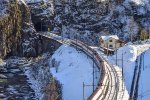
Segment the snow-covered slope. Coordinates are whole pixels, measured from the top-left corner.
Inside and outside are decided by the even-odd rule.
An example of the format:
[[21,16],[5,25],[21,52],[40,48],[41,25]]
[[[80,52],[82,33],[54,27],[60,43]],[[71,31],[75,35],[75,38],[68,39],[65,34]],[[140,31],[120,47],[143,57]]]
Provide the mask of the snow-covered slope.
[[[128,92],[129,93],[130,93],[131,85],[134,72],[135,64],[135,62],[138,56],[140,56],[144,51],[145,53],[144,62],[145,62],[144,66],[145,69],[142,71],[140,79],[139,96],[139,100],[142,100],[141,99],[141,91],[143,95],[144,91],[145,93],[146,91],[145,96],[147,92],[146,92],[147,90],[149,94],[149,88],[148,88],[150,83],[150,79],[149,81],[147,77],[148,76],[150,75],[149,72],[149,68],[150,62],[149,64],[150,55],[149,57],[150,53],[149,47],[150,49],[150,44],[148,43],[144,43],[146,44],[135,45],[129,44],[119,49],[118,48],[117,55],[117,64],[121,69],[122,67],[122,63],[123,65],[124,73],[124,78],[125,82]],[[109,56],[108,59],[109,59],[111,63],[116,64],[116,55],[112,56]],[[143,100],[148,100],[146,96],[142,99]],[[122,62],[122,54],[123,56],[123,64]],[[146,51],[148,52],[145,52]]]
[[[55,78],[59,80],[63,87],[62,91],[63,93],[63,99],[66,100],[83,100],[83,83],[84,81],[85,85],[91,85],[91,86],[85,86],[84,91],[86,92],[84,93],[85,97],[84,98],[86,99],[91,95],[93,91],[92,86],[92,72],[93,61],[82,52],[75,49],[71,47],[64,45],[62,45],[54,54],[52,57],[52,59],[55,59],[55,62],[59,63],[58,66],[51,68],[51,71]],[[98,77],[99,75],[98,73],[94,75],[97,76],[97,79],[95,79],[95,85],[96,85],[99,79]],[[56,67],[58,70],[57,74],[56,72]],[[95,69],[96,71],[96,68]]]
[[150,49],[148,50],[144,53],[144,62],[142,67],[140,79],[139,92],[139,98],[137,99],[142,100],[149,100],[150,96],[150,85],[149,87],[150,81],[150,77],[149,79],[150,73]]

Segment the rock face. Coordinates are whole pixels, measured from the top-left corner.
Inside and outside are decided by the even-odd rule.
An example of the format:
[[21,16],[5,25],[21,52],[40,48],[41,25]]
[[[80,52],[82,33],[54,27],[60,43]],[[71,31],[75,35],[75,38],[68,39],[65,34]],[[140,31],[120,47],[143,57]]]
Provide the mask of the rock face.
[[43,1],[35,3],[29,2],[28,3],[29,9],[30,7],[31,14],[31,18],[33,23],[36,30],[37,31],[52,31],[53,27],[54,12],[54,8],[52,0],[47,1],[49,2],[41,2]]
[[[39,99],[45,98],[44,99],[48,100],[55,97],[56,98],[60,94],[60,90],[57,90],[60,85],[59,85],[57,81],[51,82],[52,77],[49,70],[48,60],[51,55],[61,44],[57,42],[41,36],[36,35],[36,30],[39,31],[38,28],[38,23],[42,23],[44,25],[48,25],[50,17],[49,16],[47,20],[47,13],[44,17],[42,13],[40,16],[39,16],[33,13],[32,14],[32,19],[34,23],[34,25],[32,24],[30,11],[28,7],[23,1],[19,0],[9,0],[9,2],[4,2],[8,0],[2,0],[0,3],[2,6],[0,10],[0,94],[0,98],[7,99],[28,99],[32,100]],[[47,52],[51,53],[46,57],[41,57],[40,55]],[[42,26],[44,27],[42,31],[43,31],[49,27]],[[31,60],[26,58],[22,58],[23,57],[31,57]],[[39,18],[43,18],[43,20],[38,22]],[[3,63],[3,58],[6,62],[7,63]],[[51,91],[55,91],[55,93],[51,93]],[[20,58],[16,57],[14,56],[17,56],[22,57]],[[2,8],[3,10],[2,12],[1,10]],[[45,20],[45,22],[42,21]],[[61,98],[60,95],[59,98]]]
[[149,20],[150,14],[149,15],[150,9],[150,2],[146,0],[93,0],[95,1],[87,0],[47,0],[36,3],[30,2],[32,0],[27,0],[32,13],[32,20],[37,31],[52,31],[60,33],[64,37],[81,39],[79,40],[86,42],[90,44],[98,44],[99,39],[98,41],[100,35],[111,34],[116,34],[122,39],[126,41],[131,41],[135,40],[139,38],[139,34],[144,30],[148,34],[150,29],[149,27],[150,23],[150,18]]
[[[3,16],[0,21],[0,32],[1,30],[0,37],[0,56],[1,58],[5,58],[7,56],[17,55],[21,55],[22,48],[21,45],[23,41],[23,37],[22,36],[24,33],[23,29],[24,30],[31,30],[29,25],[27,25],[31,23],[30,18],[29,10],[25,5],[21,4],[19,4],[17,0],[10,0],[10,1],[6,3],[2,3],[1,5],[8,5],[4,8],[7,8],[7,16]],[[3,0],[1,1],[5,1],[7,0]]]
[[[93,0],[95,1],[87,0],[45,0],[45,2],[41,3],[42,2],[36,3],[35,3],[31,6],[30,7],[34,13],[32,14],[33,21],[38,31],[44,30],[42,31],[48,30],[48,25],[49,26],[51,30],[61,33],[64,37],[81,39],[81,41],[88,42],[92,44],[97,44],[98,42],[99,35],[106,34],[116,34],[122,39],[126,41],[130,40],[131,41],[137,39],[139,34],[140,33],[144,30],[147,34],[149,31],[149,27],[150,23],[149,14],[150,10],[149,5],[150,7],[150,2],[146,0]],[[46,24],[47,26],[43,26],[41,25]],[[48,18],[49,22],[45,20],[47,20]],[[41,16],[43,16],[42,18],[41,20]],[[49,11],[47,10],[50,9]],[[49,13],[46,12],[51,12]]]
[[40,39],[40,37],[34,34],[37,31],[52,31],[60,33],[63,37],[74,38],[80,39],[82,41],[87,42],[91,44],[98,44],[99,35],[106,34],[116,34],[122,39],[126,41],[130,40],[130,41],[138,39],[140,33],[144,30],[145,33],[149,33],[150,29],[150,13],[149,15],[150,9],[150,2],[146,0],[142,1],[143,0],[138,0],[138,2],[133,0],[93,0],[95,1],[87,0],[47,0],[35,3],[31,2],[33,0],[28,0],[28,7],[22,3],[18,3],[17,0],[10,0],[10,3],[6,0],[1,0],[1,14],[0,25],[0,57],[4,58],[8,56],[14,55],[30,57],[35,57],[43,52],[41,46],[44,40]]
[[60,92],[60,87],[58,86],[60,86],[57,81],[53,78],[52,79],[52,75],[50,73],[49,62],[49,58],[52,56],[48,54],[44,54],[46,55],[39,56],[39,57],[35,59],[34,58],[32,63],[27,65],[24,69],[25,72],[29,79],[30,80],[28,81],[32,83],[31,87],[34,89],[35,93],[35,95],[38,99],[43,100],[57,100],[55,99],[53,98],[59,98],[60,100],[61,96],[59,96]]
[[[60,46],[60,44],[52,40],[36,35],[36,31],[40,32],[41,31],[52,31],[60,33],[62,36],[70,38],[76,38],[81,40],[90,44],[98,44],[99,35],[106,34],[117,34],[118,36],[126,41],[130,40],[131,41],[137,39],[139,33],[144,30],[147,34],[150,30],[150,0],[41,0],[41,2],[32,3],[28,2],[28,6],[23,2],[24,0],[0,0],[0,58],[6,58],[11,56],[32,57],[36,57],[41,54],[48,51],[52,53],[54,51]],[[6,94],[13,89],[15,89],[20,92],[20,88],[25,87],[25,91],[22,91],[24,94],[30,91],[28,97],[31,99],[30,97],[35,96],[31,88],[27,84],[27,78],[24,74],[18,67],[17,65],[13,66],[11,63],[10,66],[6,67],[0,65],[0,79],[3,81],[0,86],[0,93],[3,93],[5,95],[0,95],[0,97],[6,97],[12,93]],[[30,78],[38,81],[40,85],[40,92],[44,86],[45,87],[49,88],[53,87],[53,83],[48,84],[50,81],[49,77],[50,77],[48,66],[46,62],[42,60],[38,62],[42,64],[33,63],[32,67],[28,66],[30,69],[24,69],[30,71],[31,75],[27,74],[32,77]],[[13,81],[19,81],[18,78],[24,85],[19,85]],[[45,99],[51,95],[46,94]],[[25,0],[27,1],[35,1],[37,0]],[[17,86],[12,88],[12,84]],[[17,96],[19,99],[24,99]],[[1,74],[5,72],[7,74]],[[10,76],[10,80],[6,80],[9,78]],[[54,96],[56,94],[51,94]],[[15,97],[9,98],[11,99]]]
[[[18,67],[19,61],[17,58],[12,58],[7,60],[5,65],[1,66],[0,67],[0,98],[3,99],[17,99],[22,100],[27,99],[34,100],[35,98],[35,94],[33,90],[30,86],[28,80],[27,76],[25,75],[21,68],[22,67]],[[20,62],[26,60],[24,59],[20,59]]]
[[[88,41],[91,43],[97,43],[99,35],[106,34],[115,34],[120,35],[118,36],[126,41],[128,40],[132,40],[136,39],[138,34],[143,30],[147,31],[147,33],[148,33],[150,22],[150,13],[149,15],[150,9],[150,1],[146,0],[91,0],[54,0],[55,9],[55,13],[56,15],[54,19],[54,23],[55,25],[54,30],[58,30],[63,33],[64,36],[68,37],[81,39],[83,41]],[[132,37],[133,39],[130,38]]]
[[[35,100],[35,99],[42,100],[57,100],[53,98],[61,99],[61,87],[60,83],[53,78],[50,72],[49,63],[50,65],[49,61],[52,54],[48,53],[45,53],[41,56],[39,56],[35,58],[31,58],[15,57],[10,57],[9,59],[5,60],[5,64],[1,59],[0,64],[0,98],[3,99],[17,99],[22,100],[26,99]],[[54,92],[51,92],[52,91]]]
[[[19,56],[30,57],[34,57],[38,56],[38,55],[48,51],[50,52],[52,48],[51,47],[50,45],[47,44],[51,44],[52,41],[44,38],[44,40],[39,36],[35,34],[36,32],[31,20],[31,16],[29,8],[25,4],[21,3],[18,3],[18,1],[13,0],[4,4],[4,3],[1,4],[6,6],[3,8],[7,8],[8,9],[7,12],[4,12],[8,15],[7,16],[3,16],[0,20],[0,32],[1,30],[0,37],[0,58],[3,58],[11,56]],[[51,17],[50,15],[47,20],[47,13],[45,13],[45,17],[43,14],[39,15],[35,14],[37,13],[32,13],[33,16],[32,17],[35,27],[38,28],[37,23],[38,25],[39,18],[44,18],[42,19],[46,21],[42,23],[44,24],[42,25],[47,25],[49,24],[48,22]],[[60,45],[59,43],[54,42],[56,45],[56,49],[57,48],[57,44]],[[48,28],[43,26],[43,30]],[[31,12],[35,12],[33,10],[32,8]],[[40,24],[41,22],[41,21],[39,22]],[[50,25],[48,26],[52,27]],[[6,0],[2,0],[4,1]],[[9,6],[11,7],[8,7]]]
[[[9,12],[8,16],[3,16],[5,17],[1,18],[0,23],[0,32],[1,30],[0,35],[0,57],[4,57],[9,53],[15,51],[14,53],[16,53],[19,43],[21,34],[20,33],[21,27],[19,26],[23,23],[21,23],[22,19],[20,10],[19,5],[14,2],[10,7],[10,8],[6,8],[10,11]],[[6,5],[9,6],[9,2],[7,2]],[[1,5],[3,5],[2,3]],[[10,10],[11,9],[11,12]],[[16,15],[13,15],[14,14]]]

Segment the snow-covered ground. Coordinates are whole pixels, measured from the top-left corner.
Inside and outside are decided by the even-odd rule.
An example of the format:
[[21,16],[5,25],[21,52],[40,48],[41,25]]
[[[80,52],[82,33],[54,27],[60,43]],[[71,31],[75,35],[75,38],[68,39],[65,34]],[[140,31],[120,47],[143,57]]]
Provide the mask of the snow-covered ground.
[[[130,92],[131,83],[133,75],[134,68],[135,64],[135,61],[138,56],[145,51],[149,49],[150,45],[150,44],[142,44],[138,45],[127,45],[119,49],[118,48],[117,55],[117,64],[121,69],[122,67],[122,54],[123,56],[123,66],[125,74],[124,76],[128,92],[129,90]],[[109,56],[108,59],[112,62],[110,63],[116,64],[116,55],[112,56]]]
[[91,48],[96,50],[100,56],[102,56],[114,67],[116,72],[117,72],[117,76],[118,80],[119,81],[117,85],[118,85],[119,88],[117,96],[117,100],[128,100],[129,96],[129,93],[128,92],[125,84],[123,80],[122,82],[122,69],[118,66],[115,65],[115,61],[112,60],[112,57],[108,57],[102,52],[101,51],[99,47],[95,47],[91,46]]
[[[149,96],[150,90],[149,86],[150,80],[146,77],[150,75],[149,72],[150,68],[149,70],[150,62],[149,63],[150,55],[150,49],[149,51],[150,46],[150,42],[144,42],[141,44],[137,44],[137,45],[130,43],[126,44],[125,46],[118,49],[117,52],[117,65],[119,66],[116,66],[116,54],[112,56],[108,56],[108,57],[97,49],[100,49],[97,47],[91,47],[93,48],[98,51],[99,51],[99,53],[105,57],[108,61],[116,67],[115,69],[118,70],[118,73],[122,71],[122,63],[123,65],[124,73],[124,79],[126,87],[126,88],[128,92],[128,93],[124,95],[126,95],[124,99],[126,100],[128,96],[127,94],[131,93],[130,92],[131,84],[133,76],[134,69],[135,65],[135,62],[138,56],[139,56],[144,52],[145,52],[144,61],[144,71],[142,70],[140,79],[139,94],[139,98],[137,99],[141,99],[141,95],[143,95],[142,100],[148,100],[149,97],[150,99],[150,94]],[[122,62],[122,54],[123,56],[123,63]]]
[[[83,52],[79,51],[78,51],[74,48],[66,45],[62,45],[56,52],[55,50],[54,56],[53,54],[52,59],[55,59],[55,62],[59,62],[58,69],[57,67],[58,71],[56,74],[56,67],[50,68],[51,72],[52,72],[53,76],[57,78],[57,80],[59,80],[63,87],[62,91],[63,93],[63,99],[66,100],[83,100],[83,83],[84,81],[85,85],[91,85],[93,84],[92,80],[93,80],[92,76],[93,77],[92,73],[93,71],[93,61],[86,55]],[[85,100],[92,94],[93,90],[92,86],[85,86],[84,91],[85,91],[84,95]],[[95,86],[98,82],[99,78],[99,73],[97,73],[96,75],[95,73],[95,78],[97,75],[97,79],[95,79]],[[99,70],[96,68],[95,66],[95,70]]]
[[140,81],[139,90],[139,98],[137,99],[142,100],[149,100],[150,96],[150,84],[149,86],[150,82],[150,77],[149,79],[150,73],[150,49],[146,51],[144,55],[144,64],[141,71]]
[[129,95],[124,82],[122,80],[122,71],[118,66],[114,66],[115,69],[117,73],[119,84],[118,83],[119,89],[117,97],[117,100],[128,100],[129,96]]
[[[117,54],[117,64],[121,69],[122,67],[122,63],[123,65],[124,73],[124,78],[126,87],[128,91],[129,94],[130,92],[130,91],[133,75],[135,66],[135,62],[138,56],[139,56],[144,52],[147,51],[146,53],[145,54],[145,58],[144,56],[145,60],[144,58],[145,66],[144,64],[145,68],[144,71],[142,71],[141,75],[140,80],[139,95],[141,95],[142,92],[143,94],[145,90],[145,96],[147,92],[146,91],[150,90],[149,86],[150,80],[147,79],[149,78],[145,78],[150,75],[149,73],[150,67],[149,68],[150,62],[148,61],[150,58],[150,50],[148,51],[147,50],[150,48],[150,44],[148,43],[144,43],[146,44],[132,45],[133,44],[126,45],[123,47],[118,49]],[[110,56],[108,57],[109,61],[113,64],[116,64],[116,55],[112,55],[114,56]],[[144,97],[143,96],[142,100],[148,100],[147,97],[150,97],[150,96]],[[122,55],[123,57],[123,64],[122,62]],[[138,96],[140,97],[139,100],[140,98],[141,100],[141,96]]]

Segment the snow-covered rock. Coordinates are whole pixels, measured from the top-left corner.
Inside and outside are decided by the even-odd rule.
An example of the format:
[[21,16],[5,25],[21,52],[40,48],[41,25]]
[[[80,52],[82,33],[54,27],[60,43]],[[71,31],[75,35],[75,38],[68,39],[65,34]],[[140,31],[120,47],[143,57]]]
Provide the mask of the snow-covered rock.
[[55,0],[55,3],[54,1],[56,15],[54,20],[55,26],[54,30],[60,30],[60,33],[62,30],[63,36],[76,38],[75,34],[76,35],[83,41],[87,41],[87,39],[89,43],[97,43],[99,35],[103,34],[103,33],[107,34],[108,33],[112,34],[116,34],[123,39],[127,41],[128,40],[132,40],[129,38],[133,38],[133,40],[137,38],[137,35],[140,31],[140,29],[145,29],[148,33],[150,22],[149,16],[150,8],[150,2],[147,0],[97,0],[93,1],[89,0],[75,0],[71,1],[69,0],[65,0],[65,2],[67,2],[62,4],[62,0]]
[[[148,33],[150,28],[149,29],[150,22],[149,15],[150,17],[149,11],[150,13],[150,2],[147,0],[97,0],[93,1],[89,0],[26,0],[32,10],[30,11],[37,16],[42,16],[42,19],[41,17],[36,20],[38,20],[45,19],[41,21],[43,22],[43,24],[50,26],[50,30],[53,31],[57,32],[62,33],[64,37],[75,38],[77,38],[81,40],[89,43],[92,44],[98,43],[99,35],[104,34],[115,34],[126,41],[131,40],[131,41],[137,39],[137,36],[139,32],[143,29]],[[33,15],[34,19],[32,20],[37,19]],[[46,22],[45,24],[45,20],[50,20]]]

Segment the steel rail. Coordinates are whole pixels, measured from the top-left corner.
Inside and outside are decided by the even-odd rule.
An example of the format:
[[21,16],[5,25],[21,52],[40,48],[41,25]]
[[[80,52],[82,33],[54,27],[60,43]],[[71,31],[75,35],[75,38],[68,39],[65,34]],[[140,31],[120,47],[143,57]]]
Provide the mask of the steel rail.
[[65,38],[62,39],[62,37],[54,34],[54,33],[47,32],[43,32],[41,33],[37,33],[37,34],[54,40],[60,42],[58,43],[66,44],[76,47],[78,49],[82,50],[84,52],[93,59],[94,59],[95,62],[99,70],[100,74],[100,78],[98,84],[98,85],[95,90],[92,94],[88,99],[89,100],[117,100],[117,95],[118,89],[119,89],[117,85],[118,85],[118,81],[117,72],[116,72],[114,67],[104,58],[99,55],[95,50],[91,48],[86,44],[78,40],[73,40]]

